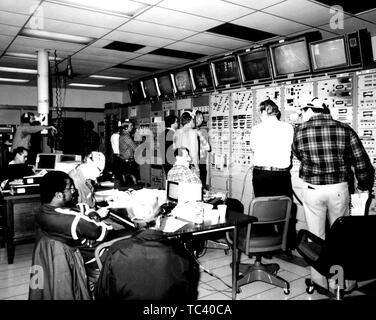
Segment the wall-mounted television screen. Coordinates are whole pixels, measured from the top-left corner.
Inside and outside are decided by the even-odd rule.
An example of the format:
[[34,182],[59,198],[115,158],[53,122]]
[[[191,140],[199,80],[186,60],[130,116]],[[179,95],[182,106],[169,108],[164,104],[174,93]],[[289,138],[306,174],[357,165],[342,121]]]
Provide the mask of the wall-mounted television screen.
[[268,80],[272,80],[271,72],[270,63],[267,50],[264,48],[259,48],[261,49],[256,49],[245,52],[238,55],[239,64],[243,81],[244,83],[257,81]]
[[270,47],[270,51],[272,62],[274,77],[278,78],[279,77],[293,76],[301,74],[308,73],[311,71],[310,64],[307,42],[305,38],[298,38],[298,39],[271,45]]
[[174,91],[171,76],[170,74],[166,74],[168,75],[159,76],[157,79],[159,90],[162,97],[170,96],[173,95]]
[[231,87],[229,86],[240,84],[240,80],[238,68],[235,56],[229,56],[224,58],[212,61],[211,63],[214,76],[215,82],[216,87]]
[[143,85],[145,96],[148,98],[156,97],[159,95],[157,89],[156,85],[155,80],[156,79],[153,78],[149,79],[143,80]]
[[192,86],[190,76],[188,70],[183,70],[174,73],[174,79],[175,83],[176,91],[178,94],[183,94],[190,93],[192,90]]
[[194,66],[190,68],[190,72],[193,80],[194,90],[203,92],[213,90],[214,86],[211,72],[209,64],[205,63],[200,65]]
[[310,43],[310,48],[312,63],[313,71],[319,71],[343,67],[348,67],[348,61],[346,49],[346,42],[344,36],[318,41]]
[[142,88],[141,83],[140,81],[134,81],[129,83],[128,88],[129,93],[130,97],[132,103],[136,104],[143,100],[145,98],[143,92]]

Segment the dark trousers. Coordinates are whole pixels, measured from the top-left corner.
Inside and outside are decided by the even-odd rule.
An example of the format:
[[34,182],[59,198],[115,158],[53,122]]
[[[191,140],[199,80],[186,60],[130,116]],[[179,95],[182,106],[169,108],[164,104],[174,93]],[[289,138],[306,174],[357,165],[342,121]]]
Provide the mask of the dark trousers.
[[[253,171],[253,186],[255,197],[272,196],[286,195],[292,199],[293,193],[290,171],[271,171],[255,169]],[[293,201],[292,205],[287,240],[287,247],[290,249],[294,249],[296,245],[296,216],[297,208]]]
[[126,161],[120,158],[119,157],[120,161],[120,187],[126,187],[131,186],[129,185],[133,183],[124,175],[129,174],[133,175],[136,179],[137,182],[140,178],[139,166],[134,160],[130,161]]
[[200,179],[202,183],[202,185],[205,189],[207,186],[206,182],[207,178],[207,167],[205,163],[203,164],[200,163],[199,165],[200,175]]

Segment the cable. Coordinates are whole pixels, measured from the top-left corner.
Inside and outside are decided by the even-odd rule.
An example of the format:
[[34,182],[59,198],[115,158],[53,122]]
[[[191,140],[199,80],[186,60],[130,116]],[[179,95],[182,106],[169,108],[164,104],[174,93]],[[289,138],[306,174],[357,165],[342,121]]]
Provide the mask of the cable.
[[[185,243],[183,243],[183,246],[185,249],[190,255],[201,269],[201,270],[205,272],[211,276],[219,280],[220,281],[229,288],[232,289],[232,286],[231,286],[221,279],[220,277],[213,273],[208,269],[207,269],[204,267],[202,265],[192,253],[187,248]],[[218,291],[220,290],[215,290]]]
[[295,192],[293,188],[292,189],[293,195],[295,198],[299,203],[299,204],[303,206],[303,203],[302,202]]

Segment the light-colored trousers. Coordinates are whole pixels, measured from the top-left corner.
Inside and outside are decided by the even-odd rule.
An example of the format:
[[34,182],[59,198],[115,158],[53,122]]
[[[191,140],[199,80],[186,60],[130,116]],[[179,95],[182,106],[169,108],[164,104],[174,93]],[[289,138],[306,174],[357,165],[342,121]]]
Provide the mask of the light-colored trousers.
[[[328,217],[330,225],[331,226],[338,217],[349,215],[350,196],[347,182],[335,184],[321,185],[314,185],[304,182],[303,185],[303,205],[307,224],[309,231],[321,238],[325,239],[326,218]],[[326,277],[323,276],[313,268],[311,266],[311,277],[312,281],[325,288],[329,287]]]

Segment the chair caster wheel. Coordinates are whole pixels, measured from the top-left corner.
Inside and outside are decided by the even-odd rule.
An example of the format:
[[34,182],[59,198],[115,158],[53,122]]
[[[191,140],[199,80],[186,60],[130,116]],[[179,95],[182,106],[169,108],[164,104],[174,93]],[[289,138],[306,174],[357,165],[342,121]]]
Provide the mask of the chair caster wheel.
[[283,289],[285,295],[289,295],[290,294],[290,290],[286,288]]
[[307,294],[311,294],[313,293],[315,289],[313,281],[311,279],[307,279],[305,280],[306,288],[306,292]]
[[314,290],[314,287],[312,286],[310,286],[306,288],[306,293],[309,294],[313,294]]

